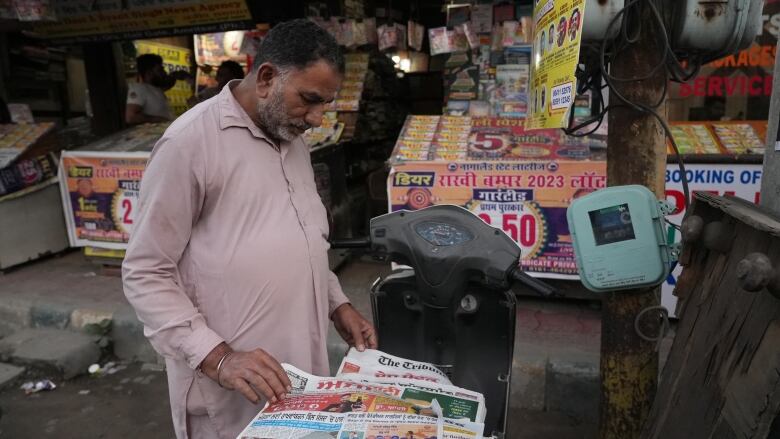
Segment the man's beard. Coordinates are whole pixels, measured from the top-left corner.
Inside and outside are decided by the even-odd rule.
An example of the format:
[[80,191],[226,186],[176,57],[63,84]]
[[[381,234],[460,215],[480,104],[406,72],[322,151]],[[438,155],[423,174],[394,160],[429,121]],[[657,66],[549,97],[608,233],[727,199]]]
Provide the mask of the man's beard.
[[287,119],[287,109],[284,103],[281,87],[277,85],[272,89],[270,94],[266,101],[257,105],[257,118],[261,128],[271,137],[275,140],[280,141],[286,141],[290,142],[312,126],[304,122],[295,123]]

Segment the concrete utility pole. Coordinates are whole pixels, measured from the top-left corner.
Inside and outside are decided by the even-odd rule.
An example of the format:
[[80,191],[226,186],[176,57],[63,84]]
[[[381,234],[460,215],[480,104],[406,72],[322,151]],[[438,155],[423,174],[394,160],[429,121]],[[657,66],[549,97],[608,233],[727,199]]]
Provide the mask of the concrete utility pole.
[[[774,71],[773,88],[769,111],[766,147],[762,177],[761,198],[760,205],[768,209],[778,216],[780,216],[780,152],[775,148],[780,148],[780,144],[778,136],[778,125],[780,121],[780,57],[776,57]],[[780,49],[780,40],[778,40],[778,49]]]
[[[635,319],[644,308],[659,305],[659,289],[628,290],[612,293],[603,300],[600,373],[601,379],[600,439],[633,439],[639,437],[642,425],[648,416],[657,390],[658,358],[654,343],[641,339],[635,329]],[[609,186],[636,184],[645,185],[662,200],[665,186],[666,144],[663,128],[653,116],[628,108],[620,107],[609,112],[607,168]],[[644,21],[639,41],[622,51],[611,64],[610,75],[621,78],[640,77],[648,74],[664,55],[652,33],[657,28],[649,11],[645,7],[640,19]],[[615,85],[622,95],[634,102],[651,105],[659,100],[664,90],[665,75],[660,71],[649,80],[617,83]],[[639,328],[649,336],[657,336],[659,324],[656,313],[650,312],[644,314]],[[620,104],[614,93],[610,93],[610,105]],[[666,104],[657,111],[666,118]]]

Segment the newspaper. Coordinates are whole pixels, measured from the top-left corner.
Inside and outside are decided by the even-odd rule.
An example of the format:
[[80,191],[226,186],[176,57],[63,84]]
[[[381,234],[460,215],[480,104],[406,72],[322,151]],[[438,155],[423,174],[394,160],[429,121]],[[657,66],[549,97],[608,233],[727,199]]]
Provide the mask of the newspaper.
[[[364,380],[362,376],[354,374],[343,377],[322,377],[311,375],[290,365],[283,364],[293,388],[288,396],[272,404],[268,403],[236,439],[377,439],[381,438],[416,439],[481,439],[484,428],[483,422],[485,409],[484,399],[481,394],[452,386],[404,379],[379,382]],[[385,356],[382,352],[374,351],[373,355]]]
[[311,392],[344,391],[353,390],[380,393],[414,404],[416,413],[432,415],[431,406],[436,401],[444,417],[455,419],[466,419],[472,422],[483,423],[486,411],[484,397],[480,393],[450,385],[425,382],[415,380],[399,378],[368,380],[357,374],[350,374],[334,377],[320,377],[308,374],[286,363],[284,367],[292,384],[293,393]]
[[379,379],[396,379],[396,378],[417,380],[440,384],[453,385],[446,374],[431,364],[396,357],[380,351],[367,349],[361,353],[352,347],[341,363],[337,376],[355,374],[370,377],[372,381]]
[[362,413],[354,412],[345,414],[315,413],[308,411],[286,411],[277,413],[269,413],[261,412],[239,435],[236,439],[376,439],[380,438],[429,439],[481,439],[482,435],[474,425],[446,419],[399,413]]

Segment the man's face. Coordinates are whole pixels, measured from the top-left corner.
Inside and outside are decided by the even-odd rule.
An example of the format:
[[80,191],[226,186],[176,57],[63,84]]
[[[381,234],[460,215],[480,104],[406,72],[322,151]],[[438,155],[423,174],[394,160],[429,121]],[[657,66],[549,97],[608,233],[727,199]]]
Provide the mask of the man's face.
[[144,81],[150,84],[161,87],[165,85],[167,78],[167,74],[162,64],[158,64],[152,69],[145,74]]
[[261,126],[269,135],[277,140],[291,141],[311,127],[317,127],[321,125],[325,105],[334,100],[341,83],[342,76],[337,70],[325,61],[319,61],[303,69],[291,69],[287,72],[280,75],[276,74],[270,82],[270,89],[266,97],[260,97],[258,102],[257,115]]
[[90,180],[83,179],[78,181],[77,186],[79,194],[84,197],[90,197],[92,194],[92,185]]
[[580,14],[576,13],[572,15],[570,26],[570,31],[573,36],[578,31],[580,20]]

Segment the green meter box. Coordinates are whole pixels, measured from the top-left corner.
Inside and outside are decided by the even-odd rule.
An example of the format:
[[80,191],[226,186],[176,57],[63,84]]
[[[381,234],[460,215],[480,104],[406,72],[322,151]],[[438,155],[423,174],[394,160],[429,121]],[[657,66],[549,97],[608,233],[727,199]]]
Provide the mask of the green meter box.
[[668,245],[663,223],[669,208],[664,202],[660,202],[650,190],[643,186],[629,185],[603,189],[573,201],[567,211],[567,220],[572,238],[578,271],[582,282],[590,291],[604,292],[634,288],[652,287],[661,284],[670,272],[674,246]]

